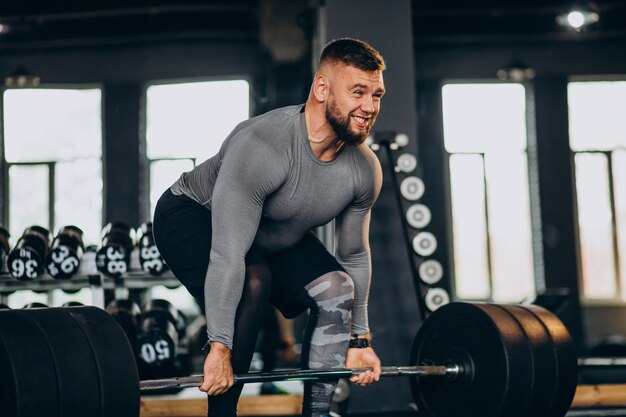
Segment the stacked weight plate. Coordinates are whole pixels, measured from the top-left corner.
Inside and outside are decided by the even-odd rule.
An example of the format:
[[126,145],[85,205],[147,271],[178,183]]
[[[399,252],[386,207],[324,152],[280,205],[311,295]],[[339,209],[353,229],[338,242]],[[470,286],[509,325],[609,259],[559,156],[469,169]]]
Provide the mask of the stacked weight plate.
[[0,394],[1,414],[16,417],[82,417],[89,416],[112,417],[137,417],[139,413],[139,397],[138,375],[132,349],[122,329],[105,311],[92,307],[73,307],[23,311],[19,310],[0,310]]
[[452,380],[424,378],[412,378],[411,382],[414,399],[423,415],[441,417],[475,416],[488,417],[563,417],[571,404],[577,384],[577,359],[574,345],[567,330],[561,321],[545,309],[534,306],[453,303],[436,311],[424,323],[415,339],[412,351],[411,364],[417,365],[455,363],[462,369],[459,376]]

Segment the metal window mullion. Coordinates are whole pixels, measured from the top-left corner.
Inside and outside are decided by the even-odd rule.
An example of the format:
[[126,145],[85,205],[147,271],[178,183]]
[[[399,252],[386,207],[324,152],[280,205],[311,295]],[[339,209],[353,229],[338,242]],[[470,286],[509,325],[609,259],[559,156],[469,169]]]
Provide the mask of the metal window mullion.
[[55,202],[55,187],[56,179],[55,181],[56,171],[56,162],[52,161],[47,163],[49,171],[48,182],[49,191],[48,189],[49,199],[48,209],[49,223],[49,229],[52,235],[55,227],[55,212],[54,208]]
[[607,151],[603,153],[607,160],[607,167],[609,195],[611,214],[612,236],[612,240],[614,255],[613,257],[615,274],[617,299],[621,299],[622,295],[621,268],[619,256],[619,244],[617,230],[617,212],[616,208],[613,171],[613,151]]
[[486,155],[484,152],[476,154],[481,158],[482,162],[484,197],[484,206],[485,222],[486,232],[485,236],[486,240],[486,247],[487,267],[489,287],[489,295],[488,299],[492,301],[493,299],[493,287],[494,281],[492,263],[491,248],[490,225],[489,218],[488,195],[488,186],[486,164]]

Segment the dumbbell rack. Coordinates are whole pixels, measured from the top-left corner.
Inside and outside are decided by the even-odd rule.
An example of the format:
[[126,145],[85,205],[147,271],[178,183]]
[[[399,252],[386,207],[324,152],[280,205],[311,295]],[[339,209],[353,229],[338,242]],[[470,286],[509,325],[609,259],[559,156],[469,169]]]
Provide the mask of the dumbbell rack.
[[125,298],[127,289],[147,289],[157,285],[163,285],[169,287],[175,287],[181,285],[170,271],[166,272],[159,276],[153,276],[142,271],[135,271],[131,271],[116,278],[108,277],[98,273],[83,275],[77,275],[68,280],[54,280],[49,275],[45,274],[31,281],[19,281],[9,274],[0,274],[0,303],[7,303],[8,294],[18,290],[47,291],[58,289],[74,291],[86,288],[91,288],[93,299],[92,305],[101,308],[105,308],[104,290],[115,290],[115,298]]

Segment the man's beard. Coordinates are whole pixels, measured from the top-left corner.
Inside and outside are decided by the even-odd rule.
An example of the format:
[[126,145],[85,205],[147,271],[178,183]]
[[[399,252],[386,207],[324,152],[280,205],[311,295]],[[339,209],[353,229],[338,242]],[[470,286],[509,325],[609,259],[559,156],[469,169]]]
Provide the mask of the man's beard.
[[337,137],[349,146],[357,146],[364,142],[368,135],[373,124],[373,119],[371,119],[366,130],[356,133],[350,129],[350,124],[351,118],[349,113],[343,120],[333,101],[330,101],[326,109],[326,117]]

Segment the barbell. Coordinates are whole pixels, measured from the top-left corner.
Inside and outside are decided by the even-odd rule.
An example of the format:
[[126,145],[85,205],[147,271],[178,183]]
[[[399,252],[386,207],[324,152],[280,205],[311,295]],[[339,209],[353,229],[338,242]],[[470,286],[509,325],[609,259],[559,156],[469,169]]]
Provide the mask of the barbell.
[[[451,303],[436,310],[423,323],[413,343],[409,366],[384,366],[382,376],[408,376],[414,398],[422,415],[433,417],[564,417],[572,401],[577,383],[577,358],[572,340],[565,326],[556,316],[541,307],[487,304]],[[7,415],[22,417],[40,416],[61,417],[96,415],[103,417],[135,417],[139,415],[140,393],[173,388],[200,386],[203,376],[195,376],[139,381],[134,353],[125,334],[115,319],[95,306],[45,309],[0,311],[0,410]],[[319,380],[345,378],[363,371],[363,369],[316,369],[243,374],[235,377],[236,383],[262,382],[288,380]]]

